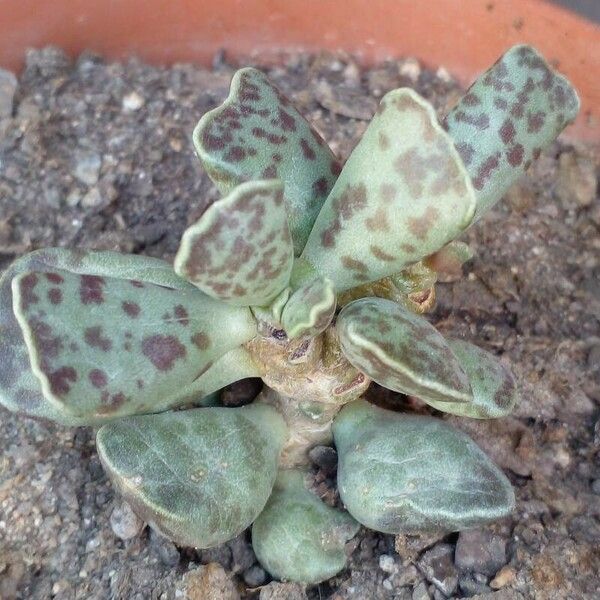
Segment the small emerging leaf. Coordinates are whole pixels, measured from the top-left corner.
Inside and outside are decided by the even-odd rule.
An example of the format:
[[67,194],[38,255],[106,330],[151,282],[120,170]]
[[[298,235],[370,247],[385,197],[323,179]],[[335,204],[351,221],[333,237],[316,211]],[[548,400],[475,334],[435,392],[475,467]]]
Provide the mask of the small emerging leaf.
[[255,521],[252,530],[252,544],[257,557],[264,568],[275,578],[307,584],[315,584],[332,577],[346,566],[345,543],[357,533],[359,525],[351,516],[340,510],[327,506],[313,493],[307,490],[304,482],[305,474],[300,471],[293,470],[279,472],[273,492],[264,510]]
[[283,421],[276,411],[264,405],[250,405],[239,408],[203,408],[176,412],[125,418],[102,427],[97,434],[97,447],[100,458],[112,482],[139,515],[161,533],[180,545],[207,548],[223,543],[239,534],[253,522],[267,502],[276,477],[278,457],[287,434]]
[[241,185],[227,196],[212,204],[197,222],[185,231],[175,262],[175,271],[212,297],[236,305],[248,306],[253,305],[263,306],[275,298],[288,285],[293,263],[293,250],[284,203],[283,184],[278,180],[249,182]]
[[448,340],[448,344],[469,378],[473,395],[473,401],[469,403],[441,402],[428,401],[428,403],[441,411],[467,417],[483,419],[503,417],[511,413],[517,400],[517,392],[513,376],[508,369],[491,354],[467,342],[460,340]]
[[442,282],[454,281],[458,279],[462,276],[462,266],[467,262],[473,258],[474,254],[471,248],[465,243],[460,241],[454,240],[437,252],[426,258],[423,262],[429,269],[433,270]]
[[[67,413],[50,403],[42,393],[39,379],[32,372],[27,348],[13,309],[12,281],[17,275],[30,271],[41,273],[52,272],[60,268],[70,272],[93,276],[117,278],[134,281],[141,286],[147,283],[170,288],[187,293],[198,293],[195,287],[178,277],[168,263],[154,258],[134,255],[125,255],[113,252],[97,252],[49,248],[25,255],[13,263],[0,278],[0,402],[10,410],[36,417],[50,419],[68,425],[79,425],[90,424],[90,416],[80,417]],[[230,309],[232,314],[238,314],[240,309]]]
[[458,104],[446,118],[447,129],[470,174],[477,197],[476,219],[478,219],[500,199],[513,182],[517,180],[540,154],[576,116],[579,110],[579,100],[575,91],[567,79],[552,71],[541,55],[529,46],[519,45],[510,49],[486,72],[478,78]]
[[396,391],[417,396],[425,401],[469,403],[472,399],[469,381],[458,360],[445,340],[437,330],[423,318],[391,301],[378,298],[364,298],[353,302],[344,307],[338,317],[336,325],[342,351],[352,365],[386,388]]
[[155,411],[157,406],[175,402],[178,394],[197,379],[223,354],[253,337],[256,329],[248,309],[236,309],[210,299],[193,288],[184,291],[142,281],[75,273],[62,269],[19,273],[12,281],[13,309],[29,353],[31,368],[37,379],[47,403],[67,416],[93,423],[123,415]]
[[317,219],[302,256],[323,276],[332,280],[338,292],[394,274],[411,264],[438,250],[461,233],[471,222],[475,208],[475,195],[468,175],[451,139],[438,123],[433,108],[412,90],[402,89],[390,92],[382,99],[379,109],[359,143],[353,151]]
[[282,324],[289,338],[294,338],[303,336],[314,337],[326,329],[333,319],[336,307],[336,296],[332,281],[322,278],[317,278],[299,288],[291,295],[282,312]]
[[342,500],[353,517],[369,528],[382,532],[412,534],[433,531],[458,531],[478,526],[509,515],[514,507],[514,494],[508,479],[470,438],[439,419],[392,412],[359,400],[343,408],[334,423],[333,431],[339,457],[338,474],[338,486]]
[[204,115],[194,131],[193,139],[196,150],[208,174],[224,193],[246,180],[277,179],[284,181],[286,192],[285,200],[296,256],[301,253],[316,217],[339,172],[339,165],[334,155],[319,135],[262,72],[246,67],[234,75],[229,96],[223,105]]

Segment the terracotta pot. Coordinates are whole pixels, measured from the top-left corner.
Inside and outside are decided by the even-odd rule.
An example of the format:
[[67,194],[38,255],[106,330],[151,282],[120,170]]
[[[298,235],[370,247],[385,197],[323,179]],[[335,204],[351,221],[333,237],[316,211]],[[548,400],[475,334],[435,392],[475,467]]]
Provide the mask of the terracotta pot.
[[56,44],[75,54],[84,49],[90,49],[114,58],[135,54],[150,62],[197,61],[208,63],[216,51],[223,48],[235,59],[256,52],[264,59],[276,58],[284,48],[343,49],[359,53],[366,62],[392,56],[413,55],[430,65],[443,65],[465,84],[511,45],[521,42],[530,43],[555,62],[577,87],[583,102],[581,117],[566,133],[581,139],[600,141],[600,28],[569,12],[541,0],[134,0],[106,0],[99,2],[87,0],[0,0],[0,65],[14,69],[21,67],[26,47]]

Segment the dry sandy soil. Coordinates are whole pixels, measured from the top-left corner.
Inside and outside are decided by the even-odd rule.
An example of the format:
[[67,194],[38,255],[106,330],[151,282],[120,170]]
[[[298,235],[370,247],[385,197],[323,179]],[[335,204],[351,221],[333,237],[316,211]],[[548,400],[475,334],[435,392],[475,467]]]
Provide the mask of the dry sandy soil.
[[[178,548],[144,528],[115,497],[96,456],[93,429],[69,429],[0,412],[0,598],[65,600],[210,598],[423,600],[466,596],[492,600],[598,597],[600,557],[600,205],[598,198],[599,151],[558,141],[546,152],[502,203],[464,237],[477,253],[461,280],[438,285],[438,305],[431,317],[441,330],[474,341],[512,365],[522,396],[513,417],[491,422],[449,419],[472,435],[509,476],[517,491],[517,509],[511,518],[487,528],[444,538],[397,538],[362,530],[349,546],[349,568],[329,582],[307,590],[273,583],[257,563],[246,535],[207,552]],[[134,252],[172,259],[183,229],[194,221],[217,193],[193,156],[190,132],[201,115],[224,99],[234,67],[218,56],[212,70],[182,64],[165,70],[135,62],[108,64],[89,54],[72,63],[59,51],[47,49],[30,53],[18,83],[0,77],[0,272],[12,259],[32,249],[53,245]],[[444,114],[462,93],[445,70],[427,71],[414,60],[389,61],[365,71],[346,55],[294,55],[268,73],[314,123],[342,159],[346,157],[364,130],[382,94],[403,84],[416,88]],[[386,400],[401,405],[402,399],[392,394]]]

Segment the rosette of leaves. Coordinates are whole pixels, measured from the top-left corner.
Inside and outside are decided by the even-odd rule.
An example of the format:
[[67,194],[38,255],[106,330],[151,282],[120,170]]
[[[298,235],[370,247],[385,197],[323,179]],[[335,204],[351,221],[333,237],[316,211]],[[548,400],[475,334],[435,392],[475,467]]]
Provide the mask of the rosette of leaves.
[[[184,234],[174,267],[153,258],[49,248],[21,257],[0,279],[0,401],[10,410],[68,425],[101,425],[97,438],[99,456],[115,486],[149,524],[179,544],[205,548],[227,541],[255,522],[252,535],[258,559],[274,577],[312,583],[331,577],[346,564],[345,544],[361,524],[383,532],[455,531],[510,514],[515,499],[507,478],[471,440],[440,419],[380,409],[359,398],[371,381],[422,401],[438,411],[474,418],[498,418],[510,413],[516,400],[515,383],[508,369],[491,354],[463,340],[444,339],[422,315],[433,303],[435,280],[458,272],[471,253],[457,238],[498,201],[509,186],[576,115],[580,103],[568,80],[552,71],[535,49],[522,45],[512,49],[476,81],[441,125],[429,103],[408,88],[386,94],[364,135],[342,168],[321,137],[268,79],[256,69],[242,69],[233,78],[230,95],[221,106],[203,116],[192,136],[199,158],[222,194]],[[327,505],[311,491],[308,452],[313,445],[335,441],[339,456],[338,488],[344,509]],[[242,408],[203,407],[221,387],[246,377],[261,377],[267,386],[255,402]]]

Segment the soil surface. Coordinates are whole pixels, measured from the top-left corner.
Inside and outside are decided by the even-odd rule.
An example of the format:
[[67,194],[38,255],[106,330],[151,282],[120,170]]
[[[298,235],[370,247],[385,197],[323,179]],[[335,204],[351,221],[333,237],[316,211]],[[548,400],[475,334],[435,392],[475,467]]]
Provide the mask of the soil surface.
[[[444,537],[404,538],[362,530],[349,545],[349,568],[330,581],[311,588],[273,583],[256,562],[247,533],[218,548],[202,551],[178,548],[151,532],[114,495],[96,455],[92,428],[71,429],[18,417],[0,409],[0,599],[145,599],[206,598],[421,600],[466,596],[491,600],[598,597],[600,579],[600,204],[598,200],[599,151],[558,141],[545,153],[498,207],[463,237],[477,253],[460,280],[437,285],[437,306],[431,318],[443,332],[464,337],[497,354],[513,368],[522,396],[513,416],[497,421],[449,420],[471,434],[508,475],[517,490],[517,509],[511,518],[489,527]],[[74,63],[54,48],[30,52],[18,81],[4,72],[0,78],[0,270],[24,252],[46,246],[65,246],[142,253],[172,260],[182,232],[217,194],[193,154],[190,137],[198,118],[225,98],[234,68],[219,55],[211,71],[187,64],[162,69],[135,62],[108,64],[98,57],[84,54]],[[412,59],[392,60],[365,71],[349,55],[296,55],[286,57],[284,66],[265,70],[316,126],[342,160],[346,158],[362,134],[380,98],[388,89],[411,85],[445,114],[462,92],[443,68],[433,73]],[[324,496],[335,462],[335,453],[324,449],[313,453]],[[402,408],[401,396],[374,387],[370,393]],[[229,403],[235,403],[236,391],[229,391]],[[261,64],[255,57],[245,64]]]

